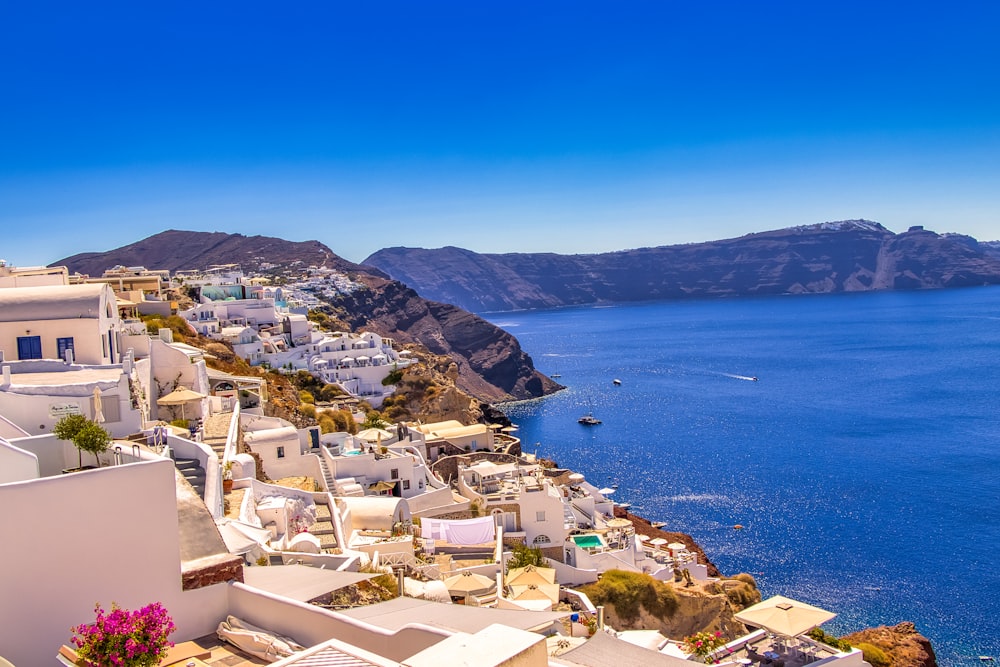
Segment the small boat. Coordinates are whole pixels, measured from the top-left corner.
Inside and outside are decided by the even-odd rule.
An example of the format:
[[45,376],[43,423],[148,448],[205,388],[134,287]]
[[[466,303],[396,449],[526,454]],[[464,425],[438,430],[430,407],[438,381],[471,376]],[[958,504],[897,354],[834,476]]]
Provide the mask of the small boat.
[[560,378],[562,377],[561,374],[555,373],[557,374],[553,374],[549,376],[552,378]]
[[751,377],[751,379],[752,381],[757,382],[758,380],[759,379],[755,376]]
[[654,528],[658,529],[664,527],[666,524],[666,522],[660,521],[655,521],[650,524],[652,528]]
[[623,509],[627,509],[631,507],[631,504],[627,502],[624,502],[620,503],[616,503],[616,506]]
[[589,426],[602,424],[602,421],[593,416],[593,415],[589,413],[583,416],[578,419],[578,423]]
[[623,383],[622,382],[620,379],[616,378],[614,380],[613,378],[613,383],[615,386],[619,386]]

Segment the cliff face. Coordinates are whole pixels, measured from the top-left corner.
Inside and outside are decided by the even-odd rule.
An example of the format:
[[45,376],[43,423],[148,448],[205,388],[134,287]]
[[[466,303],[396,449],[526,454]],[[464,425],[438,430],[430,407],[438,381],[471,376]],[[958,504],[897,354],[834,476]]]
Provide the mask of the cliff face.
[[842,637],[854,647],[866,643],[881,649],[889,659],[891,667],[937,667],[936,656],[929,640],[916,631],[914,624],[910,622],[904,622],[893,626],[883,626],[867,629]]
[[454,304],[475,312],[541,308],[606,302],[757,295],[953,287],[1000,283],[1000,254],[992,244],[980,244],[972,237],[914,229],[897,235],[878,224],[864,220],[829,223],[771,231],[728,240],[589,255],[527,254],[479,254],[457,248],[425,249],[391,248],[378,251],[364,262],[417,289],[429,298]]
[[330,303],[341,311],[341,317],[356,329],[366,329],[392,336],[402,342],[419,343],[435,354],[450,356],[458,366],[457,386],[475,397],[488,402],[537,397],[558,390],[561,386],[535,370],[531,359],[521,348],[515,337],[475,315],[454,306],[425,300],[400,282],[372,279],[368,289],[339,297]]
[[229,234],[170,230],[116,250],[72,256],[54,263],[67,266],[71,271],[99,275],[106,269],[119,265],[175,270],[206,268],[214,264],[238,264],[246,270],[266,270],[285,279],[296,279],[304,275],[310,266],[324,266],[340,271],[362,286],[358,291],[330,300],[331,310],[355,330],[370,330],[401,342],[419,344],[436,354],[450,356],[458,366],[457,386],[478,399],[486,402],[535,398],[557,390],[562,387],[535,370],[531,358],[523,352],[514,337],[490,323],[455,306],[428,301],[401,283],[388,279],[377,270],[348,262],[317,241],[293,242],[275,238]]

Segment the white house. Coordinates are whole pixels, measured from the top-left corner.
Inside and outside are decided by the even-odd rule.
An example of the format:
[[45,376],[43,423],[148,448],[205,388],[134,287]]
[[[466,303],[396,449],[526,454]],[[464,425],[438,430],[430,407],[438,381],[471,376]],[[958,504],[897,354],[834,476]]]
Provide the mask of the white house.
[[56,359],[86,364],[111,364],[120,362],[123,355],[122,344],[123,325],[119,315],[113,290],[107,284],[79,285],[47,285],[34,287],[14,287],[0,290],[0,350],[6,360]]

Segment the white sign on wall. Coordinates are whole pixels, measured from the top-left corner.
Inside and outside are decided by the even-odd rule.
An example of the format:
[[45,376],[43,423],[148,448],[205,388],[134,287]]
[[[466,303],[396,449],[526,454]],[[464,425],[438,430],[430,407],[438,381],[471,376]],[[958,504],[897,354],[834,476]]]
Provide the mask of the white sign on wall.
[[53,418],[60,418],[67,415],[78,415],[83,414],[82,409],[79,403],[49,403],[49,415]]

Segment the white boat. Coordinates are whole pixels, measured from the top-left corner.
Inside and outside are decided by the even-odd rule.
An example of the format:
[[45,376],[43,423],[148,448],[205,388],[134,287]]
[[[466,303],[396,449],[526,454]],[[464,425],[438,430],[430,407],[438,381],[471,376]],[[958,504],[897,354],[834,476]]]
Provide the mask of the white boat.
[[619,386],[623,383],[622,382],[620,379],[616,378],[614,380],[613,378],[613,383],[615,386]]
[[578,423],[590,426],[594,425],[598,425],[603,422],[589,413],[583,416],[578,419]]

